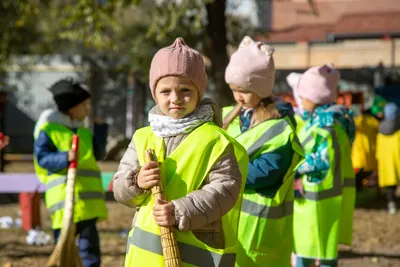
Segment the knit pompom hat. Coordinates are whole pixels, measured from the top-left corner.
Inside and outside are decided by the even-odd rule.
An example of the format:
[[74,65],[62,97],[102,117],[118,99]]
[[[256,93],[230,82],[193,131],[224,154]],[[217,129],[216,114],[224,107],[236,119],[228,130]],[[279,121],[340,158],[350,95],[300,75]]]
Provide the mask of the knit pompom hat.
[[149,80],[152,95],[155,99],[155,91],[158,81],[162,78],[168,76],[184,76],[190,78],[198,90],[200,99],[202,99],[207,86],[207,76],[203,59],[201,54],[187,45],[182,37],[178,37],[172,45],[161,49],[156,53],[152,60],[150,70],[150,82]]
[[246,36],[242,41],[238,49],[231,57],[225,73],[225,79],[226,83],[240,87],[241,89],[250,91],[262,98],[272,96],[275,78],[275,69],[273,57],[274,49],[265,43],[253,41],[250,37]]
[[335,66],[328,64],[330,65],[319,66],[313,67],[307,70],[300,78],[297,88],[298,93],[301,98],[305,98],[311,101],[315,104],[319,105],[328,104],[335,101],[337,96],[337,88],[340,77],[340,73],[333,67]]

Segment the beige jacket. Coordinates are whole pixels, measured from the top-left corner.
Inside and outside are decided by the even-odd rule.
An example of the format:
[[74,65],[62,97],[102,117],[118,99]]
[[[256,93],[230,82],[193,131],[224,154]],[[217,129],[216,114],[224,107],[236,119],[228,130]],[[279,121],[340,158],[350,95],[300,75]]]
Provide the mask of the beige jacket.
[[[192,231],[196,237],[208,245],[215,248],[223,248],[225,243],[224,240],[224,234],[222,228],[221,217],[233,208],[238,198],[242,182],[242,178],[234,151],[233,145],[229,145],[226,149],[221,157],[211,170],[201,189],[191,192],[185,197],[178,199],[172,201],[175,206],[175,213],[177,224],[177,228],[181,231]],[[139,188],[135,180],[135,176],[140,168],[134,143],[132,140],[120,163],[118,170],[113,179],[113,186],[114,196],[116,200],[125,205],[134,208],[139,207],[150,192]],[[166,155],[167,156],[182,142],[187,135],[179,135],[174,137],[164,138]]]

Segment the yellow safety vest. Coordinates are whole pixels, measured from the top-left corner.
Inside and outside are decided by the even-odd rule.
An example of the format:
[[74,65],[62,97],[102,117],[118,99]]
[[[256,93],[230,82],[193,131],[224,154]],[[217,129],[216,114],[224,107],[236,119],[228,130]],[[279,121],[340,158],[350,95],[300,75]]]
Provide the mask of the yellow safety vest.
[[[243,179],[242,189],[238,200],[234,207],[227,214],[222,217],[222,222],[225,239],[225,249],[217,249],[209,246],[197,239],[191,231],[186,232],[176,231],[177,239],[183,266],[210,266],[233,267],[235,262],[237,247],[237,230],[245,178],[247,174],[248,158],[244,148],[213,123],[209,122],[202,125],[192,131],[172,153],[165,158],[164,139],[155,136],[150,126],[135,131],[133,138],[139,162],[142,166],[145,162],[144,156],[146,149],[154,149],[157,157],[162,164],[162,180],[166,196],[169,201],[184,197],[190,192],[200,189],[211,169],[218,160],[228,145],[233,144],[235,153]],[[154,199],[149,195],[140,208],[137,214],[134,228],[130,231],[125,262],[125,267],[164,266],[160,236],[160,228],[155,222],[152,213]]]
[[296,121],[297,125],[296,126],[296,133],[299,134],[302,130],[305,125],[305,121],[303,120],[301,116],[296,114],[294,117]]
[[[101,220],[106,219],[108,214],[105,202],[105,196],[101,180],[101,173],[93,153],[92,134],[87,128],[78,128],[77,133],[80,139],[79,144],[79,151],[77,176],[75,187],[75,196],[74,223],[97,218]],[[36,156],[34,162],[36,173],[40,181],[44,183],[46,187],[45,201],[52,220],[52,228],[57,229],[61,228],[63,219],[66,191],[67,168],[56,173],[52,173],[38,165]],[[63,125],[55,123],[45,123],[40,127],[40,131],[45,131],[45,132],[59,151],[69,151],[71,148],[71,143],[74,132],[67,127]]]
[[326,259],[336,259],[338,251],[338,244],[341,243],[350,245],[352,241],[352,236],[353,214],[355,202],[355,177],[351,161],[351,147],[349,139],[343,128],[338,123],[331,127],[321,128],[314,126],[307,130],[306,127],[299,137],[306,153],[311,153],[315,152],[315,143],[316,135],[322,136],[328,143],[328,154],[330,161],[330,166],[324,179],[320,183],[309,182],[306,175],[303,176],[303,184],[305,192],[304,198],[296,198],[294,208],[294,250],[297,255],[305,258]]
[[[245,189],[243,199],[239,224],[239,240],[240,246],[237,258],[236,266],[246,267],[257,266],[272,266],[289,267],[293,243],[293,206],[294,196],[293,181],[296,169],[304,156],[303,150],[299,142],[292,124],[289,117],[265,121],[241,134],[239,116],[237,116],[231,123],[227,129],[227,132],[246,148],[250,160],[257,158],[262,154],[270,152],[290,142],[294,151],[290,166],[283,179],[282,184],[273,198],[266,197],[259,194],[253,189]],[[232,107],[227,107],[223,109],[224,118],[234,108]]]

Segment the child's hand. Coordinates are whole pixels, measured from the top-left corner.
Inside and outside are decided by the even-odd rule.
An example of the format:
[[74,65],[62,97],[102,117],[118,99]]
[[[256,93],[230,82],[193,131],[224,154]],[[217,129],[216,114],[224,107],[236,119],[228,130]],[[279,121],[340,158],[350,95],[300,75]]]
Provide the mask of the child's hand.
[[68,150],[68,161],[71,162],[76,161],[77,159],[77,152],[75,151],[70,150],[69,152]]
[[156,185],[160,182],[161,176],[161,172],[159,167],[158,166],[157,162],[153,161],[152,161],[145,164],[144,165],[141,169],[138,176],[137,181],[139,188],[143,189],[147,189],[152,187]]
[[294,179],[294,190],[299,192],[302,195],[304,195],[304,188],[302,183],[302,179],[301,178],[298,178]]
[[160,200],[158,199],[153,208],[153,215],[156,223],[160,226],[165,226],[165,227],[174,225],[176,223],[175,214],[175,207],[173,203],[164,200]]

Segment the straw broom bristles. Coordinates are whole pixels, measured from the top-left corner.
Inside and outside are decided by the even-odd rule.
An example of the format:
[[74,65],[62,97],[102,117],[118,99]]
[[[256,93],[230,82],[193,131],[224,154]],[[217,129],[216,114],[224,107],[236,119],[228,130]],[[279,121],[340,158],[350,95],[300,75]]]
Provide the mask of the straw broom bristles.
[[[180,267],[181,265],[180,255],[173,226],[166,227],[160,226],[161,236],[160,234],[162,249],[163,247],[163,253],[165,265],[167,267]],[[166,200],[165,198],[164,191],[162,187],[162,182],[160,182],[159,185],[152,187],[152,193],[155,204],[157,201],[157,199]],[[153,149],[147,149],[145,152],[146,162],[154,161],[158,162]]]
[[[83,265],[77,248],[75,242],[76,226],[74,222],[74,204],[75,198],[74,193],[74,189],[76,177],[76,172],[77,162],[75,161],[70,164],[68,171],[66,189],[66,194],[64,212],[63,222],[61,230],[61,233],[55,248],[52,253],[48,262],[47,266],[70,267],[82,267]],[[72,141],[72,150],[77,152],[78,150],[79,139],[77,135],[74,135]]]

